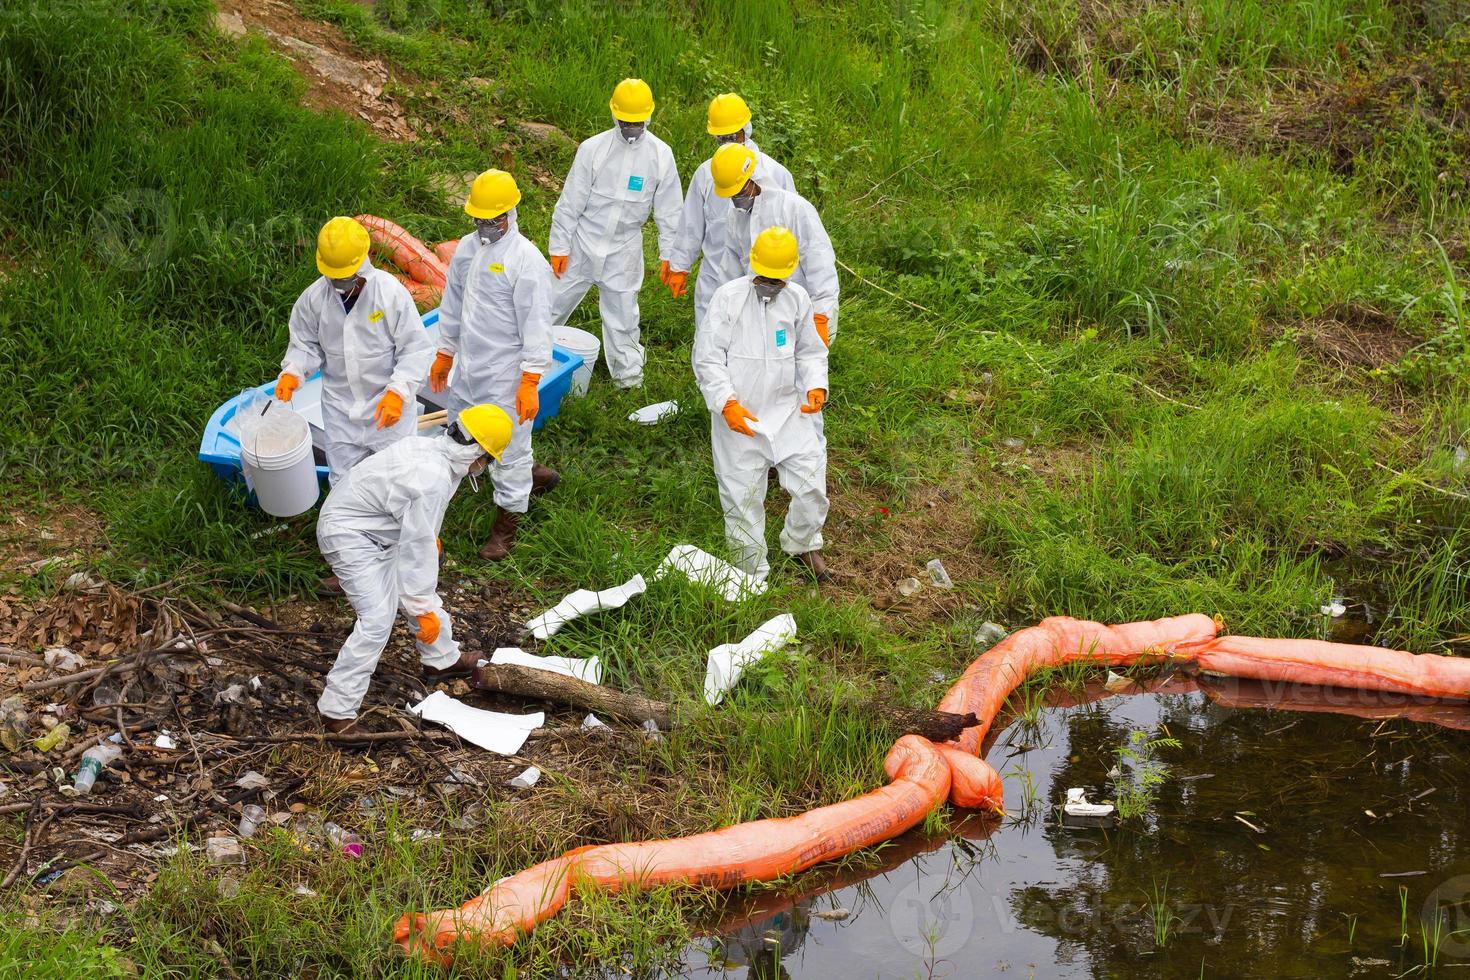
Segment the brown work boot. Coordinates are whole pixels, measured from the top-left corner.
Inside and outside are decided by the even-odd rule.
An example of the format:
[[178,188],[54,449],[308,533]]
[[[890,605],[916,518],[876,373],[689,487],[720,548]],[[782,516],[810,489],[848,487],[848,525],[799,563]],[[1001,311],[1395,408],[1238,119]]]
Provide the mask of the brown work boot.
[[342,735],[355,733],[355,719],[337,719],[329,718],[323,715],[319,715],[322,726],[328,733]]
[[519,515],[501,508],[492,529],[490,536],[480,551],[480,558],[492,561],[501,561],[507,557],[513,544],[518,529]]
[[827,567],[819,551],[813,551],[793,556],[796,560],[804,566],[815,581],[819,583],[828,583],[833,581],[833,575]]
[[342,587],[338,578],[336,575],[330,575],[320,580],[317,587],[317,596],[327,598],[344,596],[345,592]]
[[536,496],[548,493],[557,486],[561,478],[557,471],[549,467],[533,463],[532,470],[532,486],[531,495]]
[[421,667],[421,675],[426,683],[433,684],[454,679],[471,677],[478,663],[479,653],[464,650],[455,663],[443,668],[433,668],[425,666]]

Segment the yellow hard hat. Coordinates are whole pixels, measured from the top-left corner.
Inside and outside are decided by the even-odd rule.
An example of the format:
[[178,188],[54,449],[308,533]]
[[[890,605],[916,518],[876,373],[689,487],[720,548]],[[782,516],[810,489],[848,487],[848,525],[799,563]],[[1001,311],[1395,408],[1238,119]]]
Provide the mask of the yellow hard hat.
[[711,160],[711,174],[717,196],[725,198],[733,197],[738,194],[753,175],[756,163],[755,153],[742,143],[730,143],[722,146],[716,151]]
[[741,130],[752,120],[751,112],[743,98],[735,93],[724,93],[717,96],[710,102],[707,117],[707,133],[717,136],[732,134]]
[[316,262],[318,270],[328,278],[340,279],[355,275],[367,256],[370,248],[370,237],[367,229],[352,217],[337,216],[331,219],[320,230],[317,241]]
[[762,231],[753,244],[749,257],[752,270],[758,275],[778,279],[786,279],[794,272],[798,264],[798,245],[796,237],[789,229],[781,226],[773,226]]
[[512,438],[513,424],[508,414],[500,408],[492,404],[479,404],[463,409],[459,414],[457,423],[491,456],[498,462]]
[[650,119],[655,107],[653,94],[649,85],[641,79],[627,78],[617,84],[610,102],[610,108],[615,118],[624,122],[642,122]]
[[482,219],[493,219],[517,206],[521,199],[521,193],[513,176],[503,170],[491,169],[480,174],[473,182],[464,209],[471,217]]

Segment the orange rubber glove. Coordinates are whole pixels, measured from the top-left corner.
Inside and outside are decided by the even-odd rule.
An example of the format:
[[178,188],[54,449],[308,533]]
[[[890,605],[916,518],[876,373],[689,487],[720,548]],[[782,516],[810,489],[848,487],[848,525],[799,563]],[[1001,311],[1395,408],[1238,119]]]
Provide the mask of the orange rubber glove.
[[539,411],[539,396],[538,385],[542,375],[529,372],[523,372],[516,394],[515,406],[519,422],[523,423],[533,420]]
[[829,331],[828,329],[829,319],[828,315],[821,313],[814,313],[814,322],[817,331],[825,346],[830,347]]
[[429,385],[431,392],[438,393],[444,391],[447,386],[448,376],[454,361],[454,355],[441,351],[437,353],[429,374]]
[[668,260],[661,260],[660,267],[659,276],[661,283],[667,284],[669,273],[670,275],[670,265]]
[[282,372],[278,378],[274,393],[276,398],[284,402],[290,402],[295,390],[300,386],[302,380],[292,373]]
[[417,639],[425,645],[433,644],[439,635],[441,626],[437,615],[432,612],[417,615],[418,626]]
[[731,398],[724,406],[722,414],[728,426],[732,431],[753,437],[755,434],[745,420],[758,421],[760,420],[747,411],[736,398]]
[[393,426],[400,420],[403,408],[403,400],[396,392],[386,391],[377,406],[374,416],[377,428],[381,429]]
[[813,414],[821,412],[825,403],[827,396],[825,389],[812,389],[807,392],[807,403],[801,406],[801,412],[805,414]]
[[687,292],[686,284],[689,271],[675,271],[671,270],[666,278],[665,283],[674,299],[678,299]]
[[552,270],[555,276],[559,278],[563,275],[566,270],[569,258],[569,255],[550,255],[549,259]]

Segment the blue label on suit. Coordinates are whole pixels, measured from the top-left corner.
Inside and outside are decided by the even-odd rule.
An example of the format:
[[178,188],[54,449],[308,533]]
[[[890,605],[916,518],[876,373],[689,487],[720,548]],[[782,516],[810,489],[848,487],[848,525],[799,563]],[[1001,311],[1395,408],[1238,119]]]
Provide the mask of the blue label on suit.
[[784,327],[775,331],[775,342],[778,347],[787,345],[787,331]]
[[644,177],[640,176],[630,176],[628,182],[628,189],[634,191],[642,191],[644,187]]

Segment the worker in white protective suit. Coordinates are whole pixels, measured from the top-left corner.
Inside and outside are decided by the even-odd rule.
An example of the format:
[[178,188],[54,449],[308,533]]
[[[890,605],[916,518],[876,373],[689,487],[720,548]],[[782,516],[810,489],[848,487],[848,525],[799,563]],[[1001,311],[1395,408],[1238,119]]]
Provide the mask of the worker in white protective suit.
[[750,251],[751,274],[734,280],[716,290],[703,324],[695,331],[694,372],[711,417],[712,447],[729,548],[741,570],[764,579],[768,572],[764,503],[771,466],[791,501],[780,538],[781,550],[798,559],[819,582],[831,579],[821,555],[822,531],[828,510],[825,437],[819,419],[828,394],[828,347],[818,334],[808,293],[792,276],[798,266],[798,242],[790,230],[778,227],[764,230]]
[[552,271],[558,280],[552,307],[553,324],[563,325],[591,286],[597,285],[602,326],[602,347],[609,373],[618,388],[641,386],[646,353],[640,342],[639,294],[644,274],[642,229],[652,212],[658,231],[662,278],[678,231],[682,193],[674,157],[667,144],[647,130],[655,106],[650,87],[640,79],[625,79],[617,85],[610,104],[615,126],[581,143],[554,210],[548,246]]
[[[715,196],[728,199],[731,206],[727,221],[723,256],[715,261],[724,272],[743,268],[754,242],[766,228],[788,227],[801,244],[801,264],[791,279],[805,289],[811,300],[818,332],[827,345],[836,337],[839,291],[834,249],[815,208],[797,193],[761,183],[756,174],[758,158],[748,146],[728,143],[717,150],[709,164]],[[705,264],[711,261],[706,253]]]
[[[732,253],[726,251],[726,227],[732,208],[730,202],[716,194],[710,170],[710,161],[702,162],[691,177],[683,208],[679,234],[669,258],[669,270],[662,280],[676,300],[686,293],[688,277],[696,260],[703,258],[694,288],[695,326],[701,324],[714,291],[726,282],[745,274],[745,250],[727,267]],[[720,146],[732,143],[744,145],[754,153],[756,162],[752,178],[762,185],[795,192],[794,182],[788,169],[761,151],[751,137],[751,110],[737,93],[725,93],[715,97],[707,109],[707,131]]]
[[317,240],[316,265],[321,274],[297,299],[289,320],[289,343],[275,389],[276,398],[289,402],[298,387],[320,369],[322,376],[321,410],[330,483],[337,484],[360,460],[416,432],[418,388],[425,380],[434,351],[412,297],[399,280],[372,265],[368,257],[370,239],[367,230],[351,217],[334,217],[323,226]]
[[479,655],[461,651],[437,590],[439,552],[437,537],[447,506],[466,474],[473,480],[492,459],[499,459],[512,437],[512,422],[505,412],[493,405],[478,405],[464,409],[443,436],[405,439],[361,462],[331,490],[320,512],[317,528],[318,545],[337,576],[358,618],[328,675],[317,706],[325,727],[336,734],[348,730],[356,717],[399,610],[416,624],[416,645],[428,683],[471,675]]
[[476,177],[464,208],[477,227],[461,239],[450,264],[440,310],[439,348],[428,377],[432,392],[450,391],[448,417],[451,421],[468,405],[487,403],[501,407],[516,423],[509,447],[490,470],[498,516],[480,555],[487,560],[502,561],[509,553],[532,494],[550,491],[561,479],[554,469],[534,463],[531,435],[539,408],[539,382],[552,365],[551,315],[552,277],[549,265],[534,244],[518,231],[515,210],[522,196],[511,174],[492,169]]

